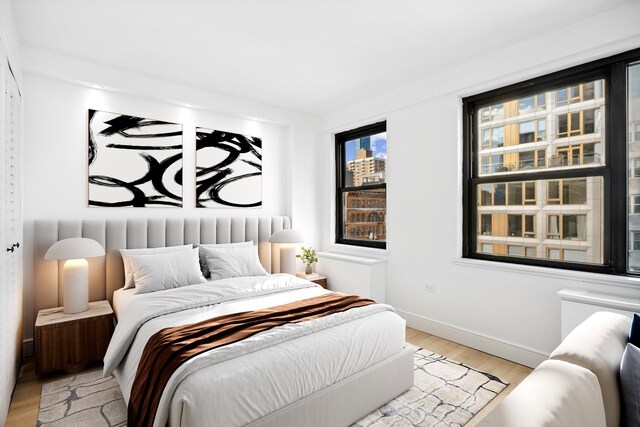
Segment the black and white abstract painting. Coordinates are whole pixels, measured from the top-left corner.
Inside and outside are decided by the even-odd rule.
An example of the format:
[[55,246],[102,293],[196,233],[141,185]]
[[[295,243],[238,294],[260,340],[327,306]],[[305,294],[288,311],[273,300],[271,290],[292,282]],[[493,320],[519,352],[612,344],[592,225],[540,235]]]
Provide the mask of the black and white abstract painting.
[[203,128],[196,128],[196,207],[226,207],[253,208],[262,206],[262,138],[228,132]]
[[89,110],[88,137],[88,206],[109,207],[182,207],[182,158],[183,154],[182,137],[182,125],[163,121],[101,111]]

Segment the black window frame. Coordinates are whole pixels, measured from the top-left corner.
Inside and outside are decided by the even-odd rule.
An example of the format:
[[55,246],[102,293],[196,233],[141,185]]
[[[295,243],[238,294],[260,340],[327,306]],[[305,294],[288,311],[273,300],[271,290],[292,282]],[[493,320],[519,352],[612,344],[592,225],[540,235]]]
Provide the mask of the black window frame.
[[[626,276],[639,276],[628,269],[628,225],[629,199],[627,179],[628,172],[627,157],[628,140],[627,117],[627,66],[640,61],[640,48],[629,51],[479,94],[462,99],[463,125],[463,228],[462,257],[467,258],[516,264]],[[598,79],[604,79],[605,105],[604,153],[606,164],[575,170],[547,170],[531,172],[519,172],[480,178],[476,165],[477,135],[477,119],[481,106],[498,104],[511,99],[529,96],[560,87],[583,83]],[[585,177],[603,177],[603,265],[572,262],[477,253],[477,196],[476,185],[486,183],[523,181]]]
[[[335,134],[335,158],[336,180],[336,188],[335,193],[336,197],[335,234],[335,243],[347,245],[382,249],[386,249],[386,241],[349,239],[343,237],[342,232],[344,227],[343,214],[343,207],[344,193],[352,191],[381,189],[385,189],[385,199],[386,201],[387,189],[386,177],[384,183],[376,184],[369,184],[365,186],[355,187],[346,187],[344,169],[345,162],[344,153],[344,147],[347,141],[386,132],[387,128],[386,120]],[[388,202],[385,202],[385,213],[388,206]],[[385,234],[387,229],[385,216]]]

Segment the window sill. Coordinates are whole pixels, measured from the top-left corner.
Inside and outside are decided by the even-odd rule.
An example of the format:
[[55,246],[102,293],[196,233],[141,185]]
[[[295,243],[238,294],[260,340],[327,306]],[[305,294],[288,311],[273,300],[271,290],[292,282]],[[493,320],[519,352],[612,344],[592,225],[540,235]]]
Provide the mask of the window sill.
[[499,270],[523,274],[530,274],[540,276],[586,283],[615,286],[627,289],[640,289],[640,278],[625,276],[620,276],[577,271],[573,270],[563,270],[552,268],[522,265],[458,257],[454,262],[454,264],[467,267],[482,268],[492,270]]
[[360,246],[340,244],[336,243],[333,243],[328,246],[325,252],[340,253],[347,255],[378,258],[385,259],[390,255],[389,249],[376,248]]
[[362,256],[358,256],[350,254],[339,253],[335,252],[318,252],[318,258],[324,258],[342,261],[361,264],[367,265],[382,264],[387,262],[387,259],[375,258],[366,258]]

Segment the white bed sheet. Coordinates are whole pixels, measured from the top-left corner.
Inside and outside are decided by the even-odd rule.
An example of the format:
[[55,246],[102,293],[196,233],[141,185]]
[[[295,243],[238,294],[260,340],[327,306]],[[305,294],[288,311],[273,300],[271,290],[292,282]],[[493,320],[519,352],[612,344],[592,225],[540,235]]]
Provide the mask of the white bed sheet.
[[120,288],[114,292],[113,297],[113,308],[116,319],[119,319],[131,302],[135,297],[136,288],[123,289],[125,288]]
[[[169,410],[169,425],[176,426],[220,425],[229,426],[244,425],[339,381],[402,351],[404,344],[405,321],[393,312],[385,311],[279,344],[201,369],[189,375],[178,385],[172,398]],[[329,291],[316,287],[300,289],[244,300],[224,303],[212,309],[219,315],[271,306],[323,294]],[[183,324],[200,319],[209,308],[198,308],[150,320],[136,335],[137,343],[146,342],[152,331],[158,329],[160,324]],[[114,373],[128,402],[132,383],[144,345],[132,345],[128,354]],[[118,298],[126,304],[131,304],[132,298]]]

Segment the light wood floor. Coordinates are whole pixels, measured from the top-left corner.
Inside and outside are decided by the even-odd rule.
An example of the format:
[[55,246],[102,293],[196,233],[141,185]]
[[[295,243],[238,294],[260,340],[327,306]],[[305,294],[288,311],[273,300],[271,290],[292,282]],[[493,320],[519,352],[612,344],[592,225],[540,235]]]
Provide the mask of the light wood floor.
[[509,383],[509,386],[504,390],[468,422],[464,427],[475,427],[484,416],[489,412],[513,390],[533,369],[468,347],[411,328],[407,328],[406,333],[406,341],[416,346],[424,348],[457,361],[484,372],[494,375]]
[[[465,427],[475,427],[479,421],[531,372],[530,368],[482,352],[420,331],[407,327],[406,337],[407,341],[416,346],[424,348],[468,365],[474,368],[494,375],[511,384],[471,420]],[[49,375],[41,378],[35,375],[33,359],[30,359],[23,364],[17,384],[13,394],[8,416],[6,427],[31,427],[37,424],[41,388],[42,384],[55,380],[71,376],[72,374]],[[92,369],[102,369],[98,367]]]

